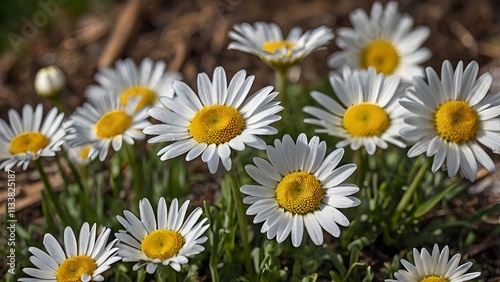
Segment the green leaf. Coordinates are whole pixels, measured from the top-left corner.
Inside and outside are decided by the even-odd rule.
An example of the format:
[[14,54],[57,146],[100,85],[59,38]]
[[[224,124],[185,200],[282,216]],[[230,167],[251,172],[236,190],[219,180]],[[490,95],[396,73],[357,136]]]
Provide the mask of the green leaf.
[[418,207],[413,214],[415,216],[414,217],[418,218],[424,215],[428,212],[452,190],[457,187],[455,186],[457,185],[450,185],[450,186],[440,193],[429,199],[420,205]]
[[302,278],[300,281],[303,282],[313,282],[317,281],[318,275],[317,273],[314,273],[312,274]]

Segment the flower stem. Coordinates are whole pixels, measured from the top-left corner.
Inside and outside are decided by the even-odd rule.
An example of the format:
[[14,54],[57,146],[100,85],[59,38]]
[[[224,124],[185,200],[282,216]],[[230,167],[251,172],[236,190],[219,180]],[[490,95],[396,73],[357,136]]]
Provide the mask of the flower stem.
[[58,202],[55,194],[50,183],[41,163],[40,158],[39,158],[34,161],[38,171],[44,184],[46,193],[47,193],[48,199],[58,215],[61,221],[64,226],[69,226],[70,221],[68,219],[67,214],[63,211],[61,203]]
[[140,166],[137,159],[137,155],[134,149],[133,145],[132,145],[125,143],[124,146],[125,146],[126,156],[128,160],[129,165],[132,171],[133,185],[136,192],[136,200],[144,198],[145,194],[145,193],[144,189],[147,187],[144,187],[143,174]]
[[176,274],[175,270],[170,267],[171,266],[167,266],[160,264],[159,264],[155,274],[156,281],[169,281],[176,282]]
[[218,228],[216,227],[216,223],[213,222],[210,210],[206,202],[207,201],[203,201],[203,209],[208,219],[209,225],[209,229],[210,231],[207,236],[211,248],[209,262],[209,266],[211,277],[213,282],[218,282],[220,281],[218,272],[217,265],[219,261],[219,252],[221,240],[219,238]]
[[405,209],[406,209],[411,199],[414,195],[417,189],[421,183],[429,167],[430,163],[429,159],[427,157],[422,164],[416,176],[413,180],[409,187],[405,192],[403,196],[396,207],[393,219],[393,223],[396,223]]
[[73,175],[75,181],[79,186],[82,191],[84,190],[84,185],[83,187],[82,179],[80,173],[76,168],[72,161],[70,160],[66,151],[64,150],[62,151],[63,155],[70,168],[71,172]]
[[238,221],[239,228],[240,230],[243,247],[245,263],[245,266],[247,273],[253,273],[251,261],[251,256],[248,236],[247,223],[247,218],[245,212],[245,208],[242,199],[241,193],[239,190],[240,185],[238,176],[236,172],[236,168],[233,168],[229,173],[232,183],[231,183],[233,198],[236,209]]
[[363,150],[364,149],[360,148],[355,152],[355,159],[356,157],[355,163],[357,166],[357,171],[356,182],[357,186],[361,188],[363,187],[363,183],[365,179],[366,171],[366,160],[363,154]]
[[278,83],[277,84],[278,89],[276,89],[280,92],[279,96],[281,97],[282,106],[284,106],[285,107],[287,95],[287,70],[285,69],[278,69],[280,70],[276,70],[277,80]]

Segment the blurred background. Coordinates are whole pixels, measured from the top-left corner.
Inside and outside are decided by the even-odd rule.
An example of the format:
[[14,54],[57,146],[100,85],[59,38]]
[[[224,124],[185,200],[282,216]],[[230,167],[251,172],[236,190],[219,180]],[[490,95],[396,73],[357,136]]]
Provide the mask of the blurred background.
[[[37,69],[52,64],[59,66],[67,76],[68,86],[63,96],[63,103],[70,111],[83,102],[82,94],[86,86],[93,83],[93,76],[99,68],[113,65],[114,59],[132,57],[137,63],[145,57],[165,60],[170,69],[182,72],[187,83],[192,86],[198,72],[211,72],[215,66],[222,65],[230,75],[243,68],[256,76],[256,88],[273,83],[272,70],[254,56],[233,50],[227,50],[228,40],[227,33],[235,23],[260,21],[275,22],[286,32],[296,25],[306,30],[325,25],[334,28],[350,26],[348,13],[356,8],[361,8],[368,12],[373,2],[364,0],[311,1],[297,0],[277,1],[255,0],[134,0],[124,1],[102,0],[20,0],[22,1],[0,1],[0,52],[0,117],[5,118],[8,108],[20,109],[24,103],[36,104],[41,101],[34,92],[33,82]],[[478,61],[483,71],[497,72],[500,58],[500,1],[486,0],[433,0],[423,1],[399,0],[401,10],[413,16],[416,25],[425,25],[431,27],[431,36],[423,45],[432,50],[433,56],[426,65],[439,69],[444,59],[449,59],[454,64],[462,59],[466,64],[472,60]],[[327,79],[326,57],[338,49],[333,42],[327,50],[318,52],[307,58],[302,65],[300,79],[309,84]],[[498,78],[494,90],[498,90],[500,83]]]

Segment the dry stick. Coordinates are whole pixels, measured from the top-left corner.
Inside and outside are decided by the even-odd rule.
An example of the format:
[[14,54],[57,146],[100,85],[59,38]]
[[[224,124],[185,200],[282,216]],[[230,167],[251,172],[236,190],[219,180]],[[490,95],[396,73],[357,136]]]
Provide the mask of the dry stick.
[[125,45],[128,40],[139,15],[141,11],[141,0],[129,0],[116,22],[111,35],[99,59],[97,64],[97,68],[100,69],[105,68],[111,66],[123,51]]

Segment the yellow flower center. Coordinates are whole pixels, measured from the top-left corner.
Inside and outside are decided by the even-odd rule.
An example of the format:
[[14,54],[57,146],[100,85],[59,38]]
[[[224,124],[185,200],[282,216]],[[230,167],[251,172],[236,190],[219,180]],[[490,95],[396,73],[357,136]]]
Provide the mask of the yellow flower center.
[[241,133],[245,125],[245,121],[237,109],[224,105],[220,105],[216,105],[206,106],[196,113],[189,126],[188,129],[191,135],[198,143],[217,144],[222,144],[228,142]]
[[59,267],[56,272],[56,277],[58,282],[77,282],[81,281],[82,275],[86,274],[92,276],[93,272],[96,270],[97,266],[96,262],[91,257],[84,255],[78,255],[80,256],[75,256],[67,259],[63,261],[63,262]]
[[377,73],[383,73],[388,75],[393,73],[399,63],[399,56],[397,51],[395,47],[390,43],[386,41],[382,40],[375,40],[365,47],[361,52],[360,65],[366,69],[370,66],[376,67]]
[[284,177],[278,185],[276,189],[276,196],[279,206],[285,209],[285,210],[294,214],[304,214],[315,211],[317,209],[323,198],[324,194],[321,184],[314,176],[306,172],[292,172]]
[[428,276],[422,279],[420,282],[449,282],[449,280],[441,276],[440,276],[430,275],[432,276]]
[[9,145],[9,150],[11,154],[24,154],[28,152],[35,153],[49,145],[50,142],[49,139],[39,132],[25,132],[18,135],[13,138]]
[[262,47],[263,50],[273,54],[277,51],[275,50],[281,49],[284,47],[286,47],[289,51],[284,55],[289,56],[291,56],[292,52],[293,51],[291,51],[294,46],[295,45],[291,42],[287,41],[271,41],[263,44]]
[[86,160],[88,159],[89,151],[90,153],[91,146],[89,145],[90,146],[86,146],[80,150],[79,155],[80,158],[85,161]]
[[94,131],[97,137],[102,138],[110,138],[123,133],[132,123],[132,118],[122,110],[115,110],[105,114],[99,119],[94,128]]
[[347,109],[343,117],[343,126],[351,135],[360,137],[375,136],[379,136],[389,127],[389,117],[384,109],[383,109],[377,105],[369,103],[360,103]]
[[439,107],[435,114],[435,119],[436,129],[440,137],[445,140],[456,143],[465,142],[475,137],[479,128],[479,117],[476,111],[464,101],[449,101]]
[[127,103],[130,97],[136,97],[141,96],[139,103],[137,105],[135,110],[138,110],[146,106],[150,106],[154,104],[157,98],[157,94],[153,91],[145,87],[141,86],[132,86],[121,93],[120,98],[120,103],[124,105],[127,105]]
[[185,242],[184,238],[178,233],[173,230],[155,230],[146,236],[143,240],[141,244],[141,249],[149,258],[154,259],[159,259],[164,260],[172,257],[177,254]]

